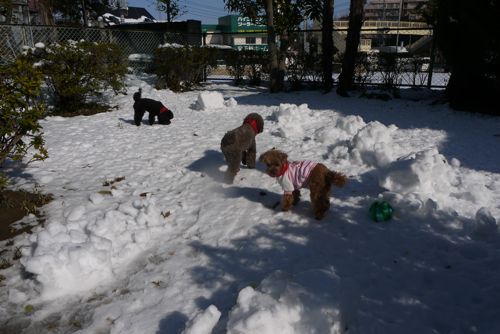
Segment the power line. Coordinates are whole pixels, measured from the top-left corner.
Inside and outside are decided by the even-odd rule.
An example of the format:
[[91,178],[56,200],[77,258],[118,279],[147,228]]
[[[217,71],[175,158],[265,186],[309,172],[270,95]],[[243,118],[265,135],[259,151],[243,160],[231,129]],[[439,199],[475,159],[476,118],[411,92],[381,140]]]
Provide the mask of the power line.
[[185,0],[186,4],[188,7],[190,3],[193,5],[198,7],[199,8],[214,10],[220,12],[224,12],[226,8],[222,7],[223,8],[219,7],[210,5],[208,5],[205,3],[204,2],[200,3],[198,1],[190,0]]
[[[224,8],[220,8],[215,6],[206,4],[204,1],[186,0],[185,5],[186,12],[181,17],[191,16],[192,17],[199,17],[205,19],[212,19],[216,20],[220,17],[233,13]],[[334,11],[336,16],[344,15],[348,13],[350,8],[350,4],[347,0],[347,2],[336,3],[334,6]]]

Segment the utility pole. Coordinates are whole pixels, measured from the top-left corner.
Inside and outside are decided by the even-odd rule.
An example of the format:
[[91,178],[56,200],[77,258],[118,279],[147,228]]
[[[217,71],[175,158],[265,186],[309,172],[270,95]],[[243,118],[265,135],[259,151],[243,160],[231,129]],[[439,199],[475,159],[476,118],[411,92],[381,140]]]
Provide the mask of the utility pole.
[[[382,17],[383,24],[386,24],[386,0],[383,0]],[[382,33],[382,46],[385,46],[386,35],[386,31],[385,29]]]
[[400,0],[399,12],[398,21],[397,29],[396,42],[396,50],[398,53],[399,47],[399,31],[401,19],[402,14],[403,0]]

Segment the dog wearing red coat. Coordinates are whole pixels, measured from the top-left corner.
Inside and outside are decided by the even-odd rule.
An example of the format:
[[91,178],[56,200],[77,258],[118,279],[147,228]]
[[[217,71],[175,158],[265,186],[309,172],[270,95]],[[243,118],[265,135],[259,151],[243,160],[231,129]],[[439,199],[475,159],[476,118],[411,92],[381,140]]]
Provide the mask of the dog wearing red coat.
[[159,101],[147,98],[142,98],[142,90],[143,89],[139,88],[138,92],[134,93],[133,97],[134,101],[134,123],[138,126],[140,126],[143,117],[146,111],[149,113],[149,124],[152,125],[154,124],[156,118],[158,118],[158,123],[166,125],[170,124],[174,116],[171,110],[166,107]]
[[225,133],[221,141],[221,150],[224,156],[228,166],[225,176],[225,181],[230,184],[233,183],[235,176],[239,172],[241,163],[249,168],[255,168],[256,164],[256,142],[255,137],[263,131],[264,122],[261,116],[256,113],[250,113],[244,118],[243,122],[240,126]]

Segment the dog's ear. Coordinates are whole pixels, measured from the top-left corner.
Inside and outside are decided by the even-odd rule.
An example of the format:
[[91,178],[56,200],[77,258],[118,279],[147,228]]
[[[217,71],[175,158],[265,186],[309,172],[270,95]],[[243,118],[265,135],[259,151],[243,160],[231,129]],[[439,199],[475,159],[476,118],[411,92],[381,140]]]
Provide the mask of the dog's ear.
[[288,155],[285,153],[281,151],[277,150],[276,153],[276,155],[280,161],[282,163],[286,161],[287,161]]
[[255,121],[258,133],[262,133],[263,132],[264,124],[263,117],[256,113],[249,113],[244,119],[244,123],[249,122],[247,121],[251,120]]
[[140,99],[141,99],[142,93],[142,88],[139,88],[138,92],[134,93],[133,96],[134,101],[136,101]]
[[259,156],[259,157],[258,161],[262,163],[266,163],[266,159],[268,151],[263,153]]

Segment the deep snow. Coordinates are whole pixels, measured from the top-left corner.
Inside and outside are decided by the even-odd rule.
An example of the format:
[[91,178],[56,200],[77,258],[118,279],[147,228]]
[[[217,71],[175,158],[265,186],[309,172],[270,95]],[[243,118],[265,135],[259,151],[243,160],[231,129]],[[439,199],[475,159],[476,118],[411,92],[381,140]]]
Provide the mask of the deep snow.
[[[131,76],[127,79],[130,94],[111,97],[118,110],[109,113],[69,118],[49,117],[41,121],[50,158],[30,165],[20,173],[13,170],[14,186],[30,189],[36,184],[45,192],[54,194],[55,200],[45,207],[46,225],[14,240],[24,254],[19,263],[0,273],[6,277],[0,288],[0,327],[6,333],[182,333],[190,334],[213,333],[500,333],[500,240],[497,228],[500,217],[500,119],[453,111],[439,102],[439,92],[404,90],[401,99],[383,101],[310,92],[271,94],[260,88],[239,88],[221,83],[206,85],[201,90],[179,94],[151,87],[149,77]],[[257,137],[258,155],[273,146],[287,152],[291,160],[311,159],[350,176],[346,188],[332,190],[330,213],[320,222],[313,219],[307,190],[302,190],[302,201],[292,212],[282,213],[276,205],[281,195],[280,186],[259,167],[254,170],[242,168],[233,185],[222,184],[224,162],[219,143],[225,132],[241,124],[245,114],[258,111],[265,119],[264,132]],[[148,126],[146,116],[140,128],[133,125],[131,93],[142,86],[143,96],[159,99],[176,115],[170,126]],[[395,210],[394,219],[384,223],[370,221],[368,206],[379,198],[389,201]]]

